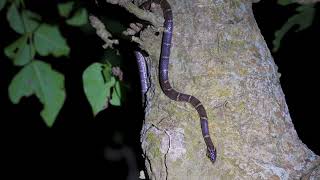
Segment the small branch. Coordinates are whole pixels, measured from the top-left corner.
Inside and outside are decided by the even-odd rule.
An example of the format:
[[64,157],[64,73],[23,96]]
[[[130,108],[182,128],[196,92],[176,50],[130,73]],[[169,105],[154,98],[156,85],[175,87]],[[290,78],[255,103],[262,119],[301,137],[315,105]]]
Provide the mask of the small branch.
[[109,48],[107,47],[113,48],[113,44],[119,44],[119,41],[116,39],[113,40],[109,38],[113,38],[112,37],[111,33],[106,30],[105,25],[95,16],[90,14],[89,19],[92,27],[96,29],[96,34],[106,43],[103,46],[104,49]]
[[150,22],[153,26],[157,27],[161,27],[162,26],[164,21],[163,17],[159,16],[156,16],[154,13],[141,9],[130,1],[131,0],[106,0],[106,2],[113,4],[117,4],[123,7],[129,12],[133,14],[139,18],[139,19],[144,20]]
[[131,41],[138,43],[141,46],[143,46],[143,43],[141,39],[135,36],[134,35],[138,34],[141,30],[143,27],[143,25],[139,23],[130,23],[130,28],[129,28],[125,31],[121,33],[126,36],[131,36]]
[[143,42],[140,38],[133,36],[131,37],[131,41],[138,43],[141,47],[142,49],[146,49],[142,46],[144,45]]
[[134,35],[141,31],[141,30],[143,27],[143,25],[139,23],[130,23],[130,28],[128,28],[125,32],[124,30],[123,34],[128,36],[129,35]]

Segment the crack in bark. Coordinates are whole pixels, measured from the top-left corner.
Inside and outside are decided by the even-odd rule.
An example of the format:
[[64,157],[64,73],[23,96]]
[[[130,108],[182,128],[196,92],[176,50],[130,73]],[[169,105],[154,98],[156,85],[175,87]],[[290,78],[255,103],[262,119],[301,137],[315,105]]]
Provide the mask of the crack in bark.
[[[149,130],[150,131],[151,128],[154,128],[158,130],[159,131],[163,132],[167,135],[169,140],[168,141],[168,148],[166,152],[163,157],[164,157],[164,161],[165,171],[166,175],[165,173],[165,179],[168,180],[169,173],[168,171],[167,160],[167,156],[169,152],[171,145],[171,138],[169,134],[166,129],[159,128],[158,126],[162,121],[166,119],[166,118],[167,117],[163,118],[158,122],[155,124],[150,124],[150,128],[149,126],[142,134],[144,138]],[[154,173],[152,170],[151,160],[148,157],[146,151],[144,151],[144,155],[146,158],[146,159],[148,162],[151,174],[155,174]]]
[[167,151],[164,156],[164,162],[166,170],[166,180],[167,180],[169,175],[168,171],[167,162],[167,156],[169,152],[171,145],[171,139],[169,133],[168,134],[166,130],[163,131],[167,134],[167,135],[169,139],[168,143],[168,147]]
[[[143,133],[143,136],[145,136],[145,134],[152,128],[154,128],[165,133],[168,137],[168,147],[166,153],[164,155],[164,163],[166,175],[165,173],[165,179],[168,180],[168,175],[169,175],[168,171],[167,160],[167,156],[169,152],[171,145],[171,138],[168,132],[164,128],[164,130],[158,127],[159,124],[165,119],[167,118],[163,118],[156,124],[151,124],[149,128],[145,131],[145,133]],[[153,174],[151,163],[151,161],[146,154],[146,151],[145,154],[147,160],[149,164],[151,173]]]

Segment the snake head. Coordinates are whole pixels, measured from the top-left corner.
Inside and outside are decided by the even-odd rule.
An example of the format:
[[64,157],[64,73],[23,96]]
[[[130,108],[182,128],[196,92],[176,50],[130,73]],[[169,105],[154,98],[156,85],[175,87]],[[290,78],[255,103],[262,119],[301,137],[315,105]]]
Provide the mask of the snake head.
[[213,164],[216,160],[216,156],[217,158],[216,153],[216,149],[214,148],[207,148],[207,153],[206,154],[207,156],[211,161]]

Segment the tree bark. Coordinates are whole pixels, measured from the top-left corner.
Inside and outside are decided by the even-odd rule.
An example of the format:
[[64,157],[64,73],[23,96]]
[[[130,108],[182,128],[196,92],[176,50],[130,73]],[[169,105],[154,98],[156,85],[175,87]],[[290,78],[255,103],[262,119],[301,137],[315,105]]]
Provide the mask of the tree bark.
[[[210,133],[217,150],[218,159],[214,165],[206,156],[206,147],[201,134],[199,119],[196,111],[191,105],[170,100],[160,89],[158,77],[158,68],[161,40],[161,33],[157,36],[153,27],[146,28],[141,34],[143,45],[152,59],[148,62],[152,85],[148,92],[148,105],[141,135],[142,147],[145,153],[146,165],[150,179],[275,179],[299,179],[306,177],[312,173],[319,178],[319,170],[320,158],[310,150],[299,139],[292,123],[279,80],[280,75],[254,18],[251,1],[231,0],[214,1],[192,0],[168,0],[172,7],[174,18],[174,26],[169,71],[169,79],[174,88],[181,92],[193,95],[202,102],[208,113]],[[161,15],[160,8],[156,6],[156,14]]]

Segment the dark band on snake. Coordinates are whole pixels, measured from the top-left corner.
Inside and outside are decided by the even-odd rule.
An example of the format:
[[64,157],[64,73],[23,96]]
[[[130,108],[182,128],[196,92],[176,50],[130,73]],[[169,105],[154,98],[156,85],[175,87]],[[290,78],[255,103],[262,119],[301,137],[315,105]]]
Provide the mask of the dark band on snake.
[[168,73],[168,68],[169,62],[170,52],[173,30],[173,17],[172,10],[169,3],[165,0],[153,0],[152,2],[159,4],[161,7],[165,21],[164,22],[164,29],[163,33],[161,50],[159,68],[159,77],[160,85],[165,95],[171,99],[175,101],[179,101],[186,102],[190,103],[196,110],[200,118],[200,121],[203,138],[206,144],[207,148],[207,155],[213,164],[216,159],[216,150],[214,146],[210,137],[208,125],[208,119],[206,111],[204,107],[200,101],[195,97],[191,95],[186,94],[179,92],[172,88],[169,82]]

